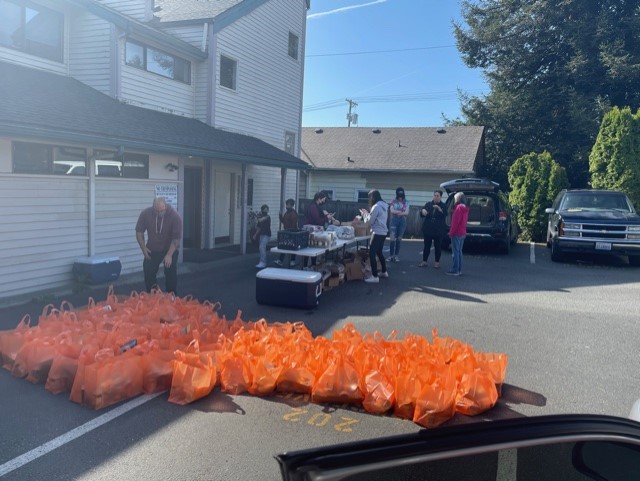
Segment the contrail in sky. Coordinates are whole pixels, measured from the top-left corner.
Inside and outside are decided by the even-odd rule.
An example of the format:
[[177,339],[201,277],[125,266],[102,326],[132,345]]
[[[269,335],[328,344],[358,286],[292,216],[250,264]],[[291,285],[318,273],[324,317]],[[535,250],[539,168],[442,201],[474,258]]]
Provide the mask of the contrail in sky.
[[333,15],[331,14],[341,13],[350,10],[358,8],[365,7],[386,2],[388,0],[378,0],[363,4],[343,7],[325,12],[321,12],[313,14],[307,16],[307,19],[317,18],[322,16]]

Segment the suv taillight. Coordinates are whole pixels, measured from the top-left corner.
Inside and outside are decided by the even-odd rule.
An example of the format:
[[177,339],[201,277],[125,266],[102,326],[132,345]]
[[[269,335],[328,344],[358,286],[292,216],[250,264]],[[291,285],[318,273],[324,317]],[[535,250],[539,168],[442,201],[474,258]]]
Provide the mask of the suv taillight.
[[508,215],[507,211],[500,211],[499,213],[498,220],[503,222],[508,220]]

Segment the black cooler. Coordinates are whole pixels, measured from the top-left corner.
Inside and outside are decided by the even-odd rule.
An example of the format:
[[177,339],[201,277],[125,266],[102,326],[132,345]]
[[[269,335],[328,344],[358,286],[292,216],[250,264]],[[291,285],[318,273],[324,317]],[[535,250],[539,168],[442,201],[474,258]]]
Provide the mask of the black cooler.
[[115,256],[110,257],[106,256],[93,256],[76,259],[73,266],[73,272],[74,276],[78,282],[89,284],[99,284],[117,280],[121,271],[121,263],[119,257]]
[[256,299],[259,304],[275,305],[280,306],[302,308],[313,308],[317,306],[322,292],[322,276],[319,272],[276,268],[266,268],[256,273]]

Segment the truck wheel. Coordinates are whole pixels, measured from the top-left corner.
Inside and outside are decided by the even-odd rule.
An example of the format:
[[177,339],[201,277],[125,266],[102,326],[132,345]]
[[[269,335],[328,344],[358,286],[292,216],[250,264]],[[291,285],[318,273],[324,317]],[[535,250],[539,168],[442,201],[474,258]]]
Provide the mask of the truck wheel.
[[551,245],[551,260],[554,262],[560,262],[562,261],[564,257],[561,251],[558,247],[557,244],[552,242]]
[[630,265],[636,267],[640,267],[640,256],[628,256],[629,262]]

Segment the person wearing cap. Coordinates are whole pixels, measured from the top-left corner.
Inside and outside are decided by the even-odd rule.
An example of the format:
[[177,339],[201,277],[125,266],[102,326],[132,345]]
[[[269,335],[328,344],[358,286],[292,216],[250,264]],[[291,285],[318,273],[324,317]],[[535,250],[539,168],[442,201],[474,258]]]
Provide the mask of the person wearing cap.
[[399,255],[402,239],[407,226],[407,217],[409,213],[409,203],[406,199],[404,190],[401,186],[396,189],[396,198],[389,203],[390,209],[390,223],[389,227],[390,239],[390,255],[387,261],[390,262],[399,262]]

